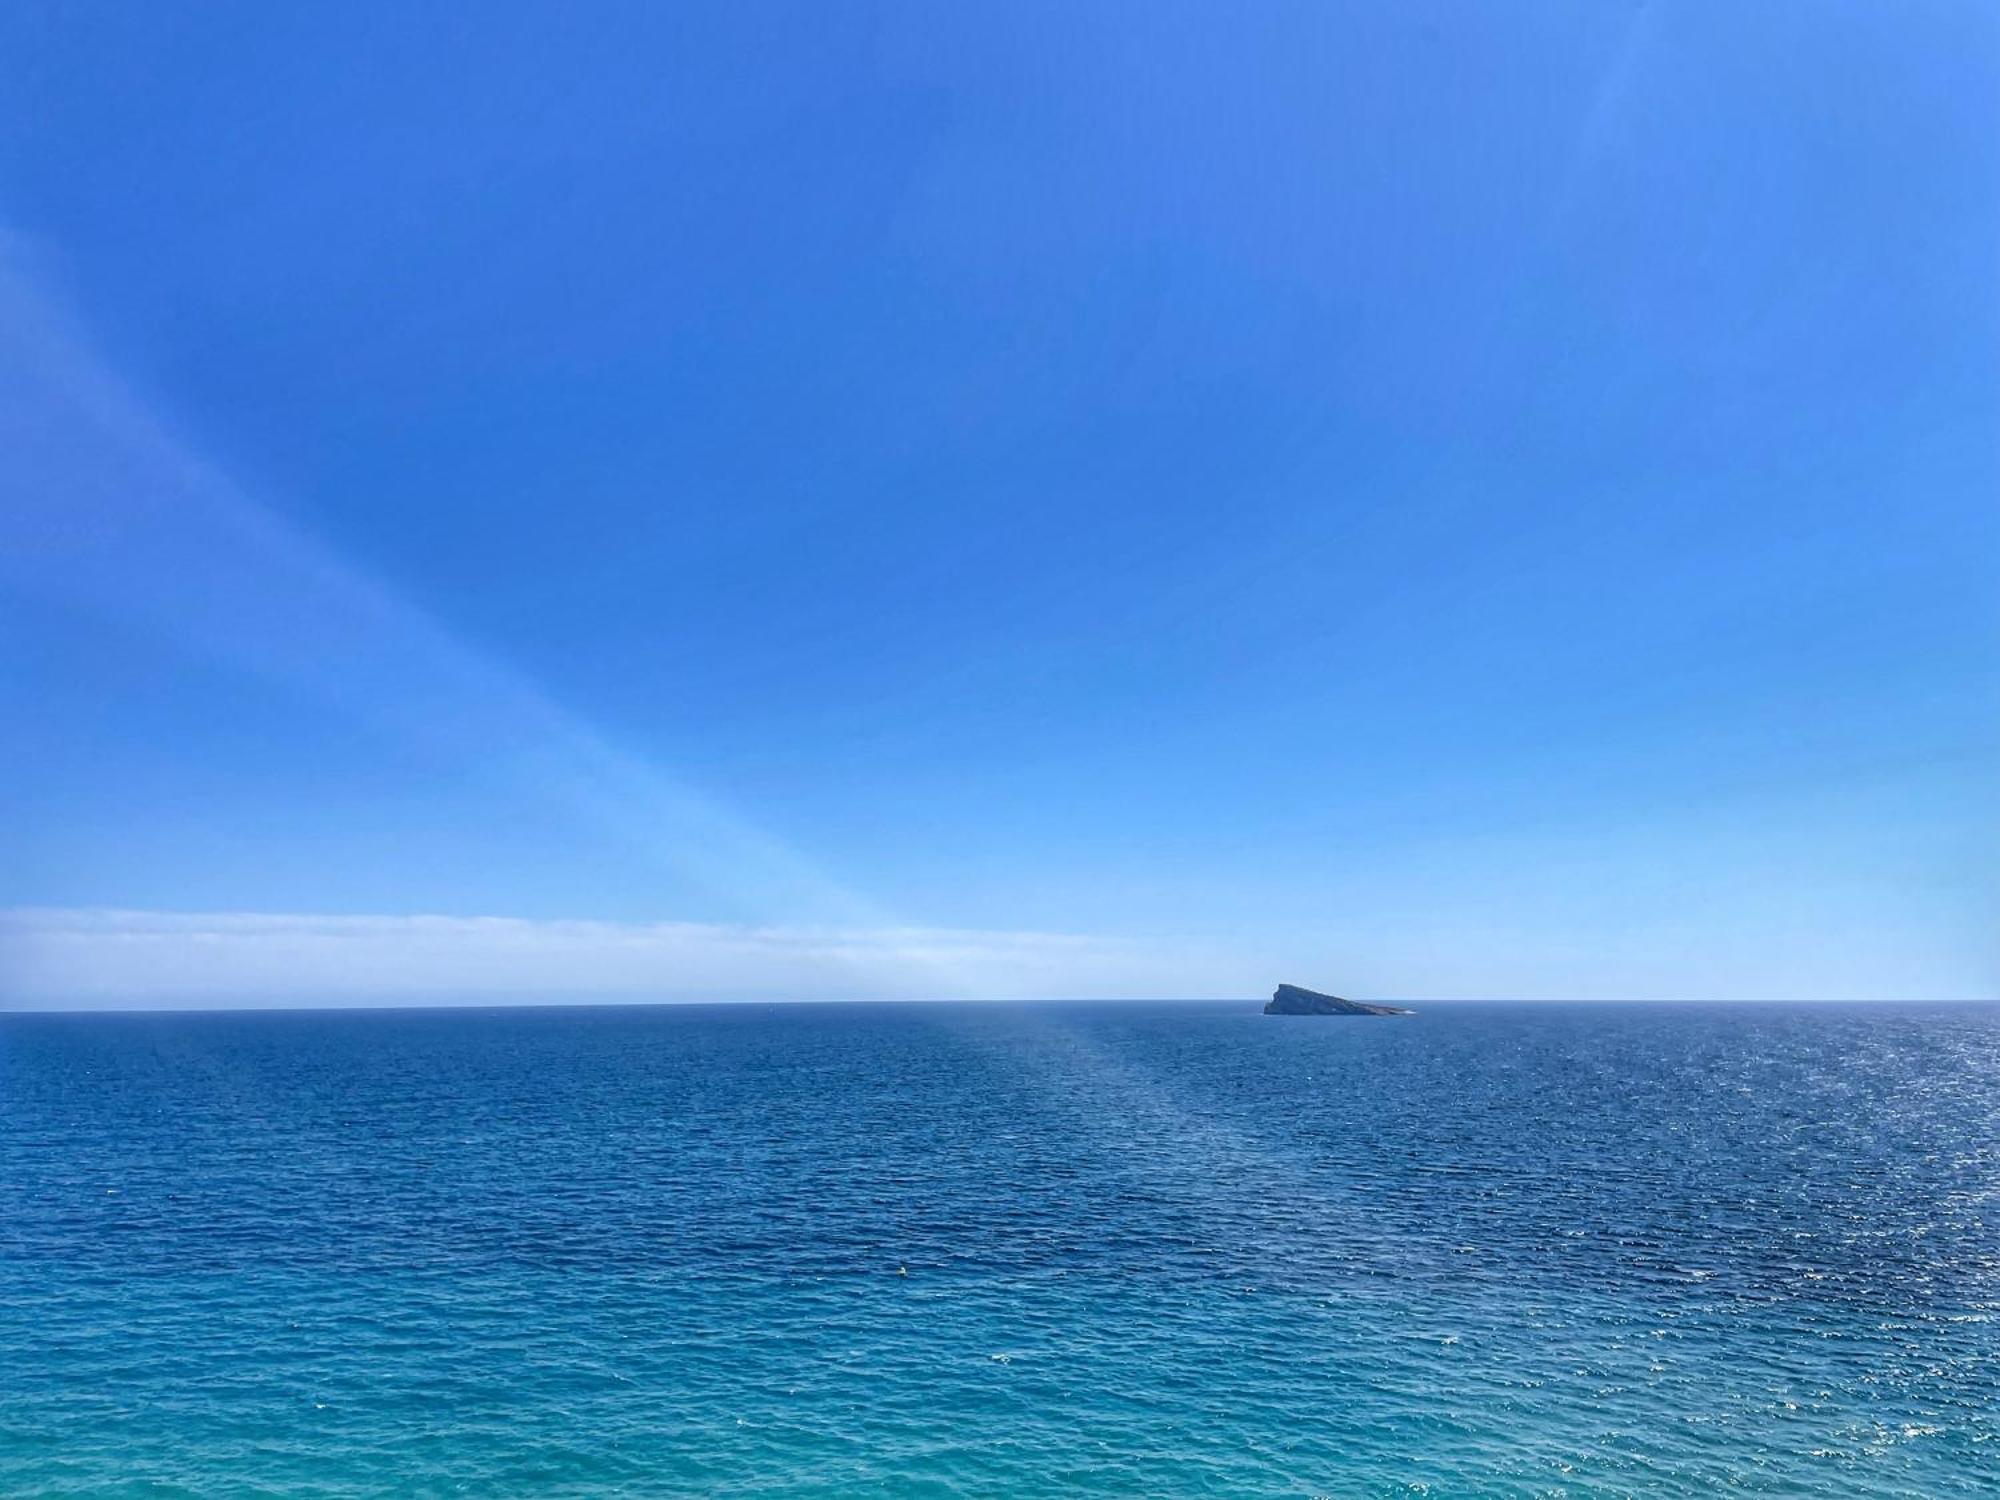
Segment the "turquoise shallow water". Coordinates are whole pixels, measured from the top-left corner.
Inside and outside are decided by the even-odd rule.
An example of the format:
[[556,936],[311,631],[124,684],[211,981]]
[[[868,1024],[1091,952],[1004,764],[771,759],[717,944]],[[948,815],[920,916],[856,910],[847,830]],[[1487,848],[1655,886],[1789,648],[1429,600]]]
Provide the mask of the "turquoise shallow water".
[[1252,1004],[1168,1003],[0,1018],[0,1494],[1263,1495],[2000,1495],[2000,1008],[1432,1005],[1401,1021],[1263,1018]]

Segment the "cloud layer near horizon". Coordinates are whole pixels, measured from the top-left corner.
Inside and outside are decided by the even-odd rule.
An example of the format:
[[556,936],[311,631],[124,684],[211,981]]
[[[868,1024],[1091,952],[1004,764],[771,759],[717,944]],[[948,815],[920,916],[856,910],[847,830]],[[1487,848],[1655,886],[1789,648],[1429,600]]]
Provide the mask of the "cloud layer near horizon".
[[999,997],[1023,998],[1231,993],[1213,963],[1197,964],[1117,940],[1037,932],[616,922],[485,917],[144,912],[124,909],[27,909],[0,912],[0,1004],[33,1008],[411,1003],[459,1000],[484,1002]]
[[877,999],[1185,998],[1253,996],[1286,977],[1366,998],[1720,999],[1966,999],[1992,993],[1952,967],[1866,966],[1841,951],[1837,933],[1748,931],[1724,951],[1694,947],[1671,922],[1588,954],[1597,984],[1549,984],[1553,951],[1528,964],[1489,956],[1519,951],[1539,935],[1520,931],[1470,933],[1424,921],[1369,928],[1364,940],[1330,933],[1312,948],[1272,943],[1261,952],[1207,939],[1160,940],[1033,931],[892,926],[542,920],[516,917],[223,912],[187,913],[108,908],[0,908],[0,1010],[222,1008],[377,1005]]

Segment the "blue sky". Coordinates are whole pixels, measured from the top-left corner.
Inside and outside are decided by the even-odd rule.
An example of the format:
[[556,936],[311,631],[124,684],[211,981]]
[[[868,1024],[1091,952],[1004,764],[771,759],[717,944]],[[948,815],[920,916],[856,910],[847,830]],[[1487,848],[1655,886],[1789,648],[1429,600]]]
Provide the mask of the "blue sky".
[[0,985],[18,1003],[827,994],[1253,994],[1284,978],[1376,995],[1986,996],[2000,989],[2000,615],[2000,16],[1984,5],[1633,4],[1508,5],[463,7],[10,5],[0,20]]

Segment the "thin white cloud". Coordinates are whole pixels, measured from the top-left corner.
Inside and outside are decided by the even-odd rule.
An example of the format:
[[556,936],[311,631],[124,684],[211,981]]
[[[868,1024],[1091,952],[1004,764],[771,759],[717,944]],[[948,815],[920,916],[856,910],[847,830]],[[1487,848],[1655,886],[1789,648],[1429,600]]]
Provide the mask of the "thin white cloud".
[[[757,926],[676,922],[638,923],[484,917],[145,912],[126,909],[24,909],[0,912],[0,1006],[25,1008],[383,1004],[462,1000],[490,1003],[943,997],[952,994],[1023,998],[1215,993],[1214,964],[1124,941],[1052,933],[936,929]],[[952,975],[954,989],[940,989],[939,974]]]
[[746,915],[750,922],[630,924],[425,916],[189,915],[100,909],[0,911],[0,1005],[280,1004],[465,998],[499,1000],[1167,995],[1235,991],[1152,951],[1105,940],[1028,932],[912,928],[774,829],[645,752],[617,742],[516,669],[328,544],[212,462],[101,355],[28,246],[0,231],[0,447],[8,451],[9,504],[0,507],[0,581],[123,621],[190,654],[323,702],[523,806],[562,814],[582,835],[636,848],[658,869],[667,901],[693,893],[707,911]]
[[6,452],[6,504],[0,504],[0,582],[125,622],[189,654],[317,700],[526,806],[557,810],[588,837],[621,843],[651,860],[669,887],[700,890],[734,915],[882,928],[898,920],[769,826],[641,750],[619,743],[509,664],[311,533],[209,460],[98,353],[87,331],[43,285],[28,246],[0,231],[0,451]]

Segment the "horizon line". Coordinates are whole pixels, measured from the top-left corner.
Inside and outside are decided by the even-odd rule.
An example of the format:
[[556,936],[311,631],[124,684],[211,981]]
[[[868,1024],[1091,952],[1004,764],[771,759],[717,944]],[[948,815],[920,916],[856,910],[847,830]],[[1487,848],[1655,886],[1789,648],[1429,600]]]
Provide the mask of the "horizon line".
[[[1172,1005],[1258,1005],[1266,1002],[1263,996],[1149,996],[1091,997],[1009,996],[975,997],[856,996],[783,998],[693,999],[466,1000],[419,1003],[290,1003],[186,1006],[100,1005],[0,1006],[0,1017],[45,1016],[196,1016],[250,1014],[358,1014],[523,1011],[557,1011],[845,1007],[860,1006],[946,1006],[950,1007]],[[1684,997],[1610,996],[1586,998],[1557,996],[1370,996],[1365,1001],[1411,1005],[1474,1006],[1513,1005],[1552,1006],[1951,1006],[2000,1004],[2000,995],[1892,998],[1863,996],[1781,997]]]

